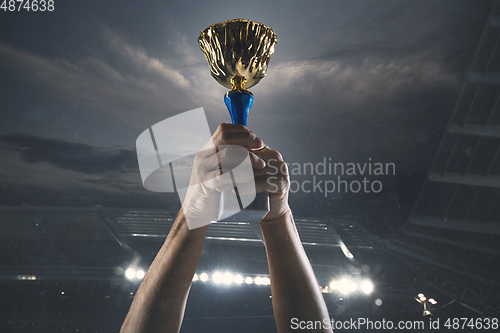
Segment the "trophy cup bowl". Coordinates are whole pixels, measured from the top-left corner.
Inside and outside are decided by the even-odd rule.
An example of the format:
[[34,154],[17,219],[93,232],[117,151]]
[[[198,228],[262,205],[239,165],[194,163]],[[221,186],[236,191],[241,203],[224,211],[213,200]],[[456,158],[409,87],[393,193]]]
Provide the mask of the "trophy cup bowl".
[[[265,77],[269,62],[278,38],[272,29],[260,23],[242,19],[235,19],[211,25],[201,32],[198,41],[200,48],[205,55],[213,78],[222,85],[230,89],[224,96],[224,101],[229,111],[233,123],[247,126],[248,112],[253,103],[253,94],[247,90]],[[229,218],[233,221],[254,222],[260,222],[269,210],[268,192],[257,193],[255,200],[249,206]],[[222,206],[224,207],[225,196],[223,191],[222,196]]]
[[277,42],[277,36],[271,28],[259,23],[242,19],[236,19],[211,25],[199,34],[198,42],[207,59],[212,75],[220,84],[232,90],[245,90],[257,84],[261,79],[265,77],[268,64],[271,56],[274,52],[274,47]]

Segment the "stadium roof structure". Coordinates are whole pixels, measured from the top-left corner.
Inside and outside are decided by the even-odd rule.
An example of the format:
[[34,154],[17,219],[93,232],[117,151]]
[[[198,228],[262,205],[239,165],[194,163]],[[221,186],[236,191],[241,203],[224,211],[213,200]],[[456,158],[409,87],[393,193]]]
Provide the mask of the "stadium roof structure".
[[489,16],[453,112],[427,178],[408,220],[399,233],[391,238],[390,249],[411,261],[414,272],[421,280],[481,314],[498,316],[500,312],[500,290],[498,284],[498,276],[500,264],[500,6],[496,2]]

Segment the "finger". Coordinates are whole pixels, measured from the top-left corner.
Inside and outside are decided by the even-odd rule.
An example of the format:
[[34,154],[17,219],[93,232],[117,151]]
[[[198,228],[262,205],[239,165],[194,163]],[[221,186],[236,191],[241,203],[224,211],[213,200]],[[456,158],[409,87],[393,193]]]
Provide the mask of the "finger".
[[277,151],[273,150],[266,146],[262,149],[258,150],[253,150],[252,152],[256,154],[258,156],[266,161],[271,160],[279,161],[283,161],[282,155]]
[[202,150],[197,153],[196,158],[201,159],[206,159],[216,154],[217,152],[217,151],[214,146],[212,140],[210,140],[205,146]]
[[252,152],[249,153],[253,169],[261,169],[265,168],[266,164],[266,162],[261,158]]
[[208,173],[204,175],[201,179],[202,183],[208,188],[211,189],[223,188],[229,185],[230,187],[234,186],[233,183],[231,175],[228,173],[222,173],[222,170],[219,169]]
[[[288,177],[284,176],[273,176],[269,177],[267,176],[263,176],[255,178],[254,182],[250,182],[242,184],[238,183],[237,190],[240,195],[248,195],[253,193],[257,193],[267,191],[271,193],[280,194],[284,193],[288,186]],[[235,193],[234,189],[232,193]]]
[[[220,169],[205,174],[202,178],[200,178],[204,185],[208,188],[213,189],[224,188],[228,186],[234,187],[235,185],[239,186],[243,186],[251,183],[253,187],[254,176],[253,172],[246,172],[246,170],[232,170],[229,172],[224,172]],[[198,183],[194,178],[190,185]]]
[[254,170],[255,176],[257,177],[266,175],[270,176],[283,175],[288,175],[288,167],[286,163],[282,161],[279,161],[271,159],[272,160],[268,160],[265,168],[259,169]]
[[194,166],[193,167],[193,173],[195,173],[201,176],[212,171],[220,169],[220,160],[217,152],[215,154],[208,156],[208,154],[206,155],[202,155],[198,154],[196,157]]
[[257,193],[267,191],[271,193],[280,194],[284,193],[287,189],[289,185],[288,177],[283,175],[281,176],[260,176],[255,179],[255,187]]
[[245,182],[238,182],[237,186],[235,187],[234,188],[232,192],[241,196],[252,195],[258,192],[256,190],[255,182],[252,178],[251,181]]
[[214,134],[213,139],[215,145],[239,145],[245,147],[249,149],[256,149],[260,148],[264,146],[263,141],[255,135],[256,134],[249,130],[245,126],[237,124],[221,124],[218,128]]
[[[204,174],[221,168],[225,172],[234,169],[246,160],[249,156],[249,152],[244,148],[240,146],[220,146],[222,150],[212,155],[208,156],[212,151],[208,150],[206,155],[197,154],[195,167],[198,172]],[[253,160],[251,156],[252,165],[254,164],[258,166],[265,162],[254,155]]]
[[[221,144],[220,148],[225,148],[218,153],[221,168],[224,170],[231,170],[235,168],[248,166],[250,171],[253,169],[249,166],[260,168],[264,168],[265,162],[257,156],[248,152],[244,147],[231,145],[232,146],[222,146]],[[250,160],[250,165],[247,164]]]
[[269,148],[264,142],[263,145],[261,147],[255,148],[248,148],[249,150],[253,152],[258,152],[266,149],[270,149]]

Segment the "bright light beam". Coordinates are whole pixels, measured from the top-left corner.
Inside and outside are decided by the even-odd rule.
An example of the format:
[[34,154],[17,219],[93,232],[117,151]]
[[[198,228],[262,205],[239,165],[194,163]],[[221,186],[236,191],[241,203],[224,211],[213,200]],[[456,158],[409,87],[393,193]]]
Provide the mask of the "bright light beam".
[[243,276],[239,275],[236,275],[234,278],[234,282],[237,284],[241,284],[245,281],[244,280]]
[[223,275],[222,273],[217,271],[217,272],[214,273],[212,277],[212,281],[217,284],[219,284],[223,282]]
[[339,286],[339,282],[337,280],[333,280],[329,283],[331,284],[329,285],[332,290],[337,290]]
[[133,280],[136,276],[136,270],[133,268],[129,267],[125,272],[125,277],[129,280]]
[[361,282],[360,287],[363,292],[364,293],[368,295],[372,293],[374,289],[374,285],[373,285],[372,281],[368,280],[365,280]]
[[145,277],[145,273],[144,270],[140,269],[136,271],[135,277],[140,280],[141,280]]
[[357,285],[353,281],[348,278],[343,278],[339,281],[338,288],[339,292],[346,295],[350,293],[355,292],[357,289]]
[[233,274],[230,272],[225,272],[222,276],[222,281],[224,284],[229,285],[233,282]]

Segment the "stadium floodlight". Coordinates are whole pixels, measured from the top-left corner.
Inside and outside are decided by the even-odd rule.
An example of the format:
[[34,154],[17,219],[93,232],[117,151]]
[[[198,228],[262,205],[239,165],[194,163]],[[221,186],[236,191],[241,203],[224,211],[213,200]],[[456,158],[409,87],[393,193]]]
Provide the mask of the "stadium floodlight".
[[339,286],[339,284],[338,280],[332,280],[329,285],[330,289],[335,290],[337,290]]
[[237,284],[241,284],[245,281],[244,280],[243,276],[239,275],[236,275],[234,278],[234,282]]
[[262,277],[259,276],[254,279],[255,284],[260,285],[262,285],[264,282]]
[[145,271],[141,269],[137,270],[135,275],[137,279],[142,280],[145,276]]
[[133,281],[142,280],[146,274],[144,270],[140,269],[133,265],[130,265],[125,271],[125,276],[128,280]]
[[129,280],[134,280],[136,276],[136,270],[134,268],[130,267],[126,269],[125,273],[125,277]]
[[222,282],[227,285],[231,284],[233,281],[233,274],[230,272],[224,272],[222,276]]
[[213,274],[212,279],[212,281],[217,284],[219,284],[223,282],[223,274],[221,272],[217,271]]
[[368,295],[372,293],[374,289],[374,285],[373,285],[372,281],[368,280],[365,280],[361,282],[360,287],[363,292],[364,293]]
[[246,277],[245,279],[245,283],[248,284],[253,284],[254,282],[253,278],[251,277]]
[[209,277],[207,273],[203,272],[199,277],[202,282],[204,282],[208,281]]
[[353,292],[357,290],[357,286],[355,282],[354,282],[350,279],[346,277],[339,280],[338,289],[340,292],[341,293],[346,295]]

